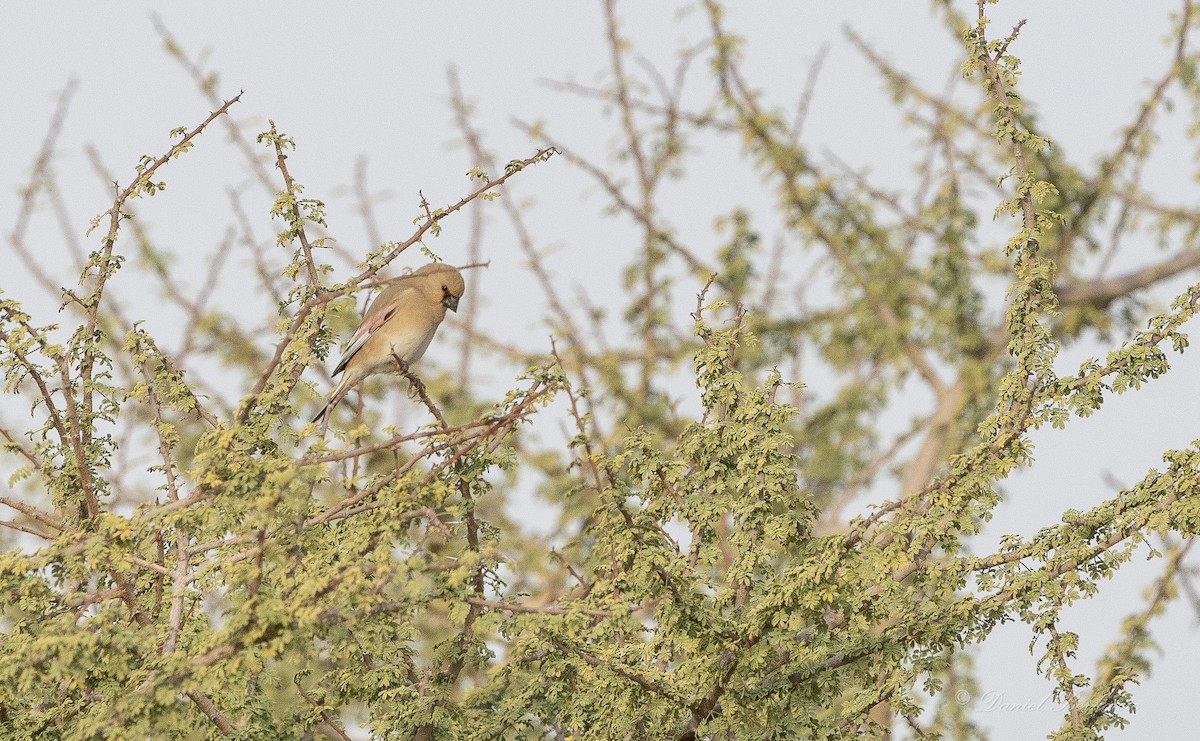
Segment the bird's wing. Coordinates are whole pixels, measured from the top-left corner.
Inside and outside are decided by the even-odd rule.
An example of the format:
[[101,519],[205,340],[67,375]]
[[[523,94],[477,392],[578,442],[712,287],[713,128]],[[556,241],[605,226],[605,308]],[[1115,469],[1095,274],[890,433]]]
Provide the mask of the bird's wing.
[[405,294],[412,289],[404,289],[385,292],[371,305],[366,317],[350,341],[337,365],[331,375],[335,376],[342,372],[353,356],[357,353],[376,331],[382,327],[396,312],[404,301]]

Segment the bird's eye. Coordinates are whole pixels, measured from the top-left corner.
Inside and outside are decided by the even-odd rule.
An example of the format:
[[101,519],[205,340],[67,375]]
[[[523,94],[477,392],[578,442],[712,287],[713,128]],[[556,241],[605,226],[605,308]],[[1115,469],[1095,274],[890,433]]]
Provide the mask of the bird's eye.
[[448,288],[446,285],[442,285],[442,289],[444,293],[449,293]]

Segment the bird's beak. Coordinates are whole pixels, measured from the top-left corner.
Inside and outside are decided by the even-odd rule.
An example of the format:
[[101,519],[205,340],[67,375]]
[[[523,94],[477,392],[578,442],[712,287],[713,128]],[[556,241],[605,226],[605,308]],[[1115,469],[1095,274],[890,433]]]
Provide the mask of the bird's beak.
[[459,297],[446,293],[443,298],[441,303],[450,310],[456,312],[459,304],[460,297]]

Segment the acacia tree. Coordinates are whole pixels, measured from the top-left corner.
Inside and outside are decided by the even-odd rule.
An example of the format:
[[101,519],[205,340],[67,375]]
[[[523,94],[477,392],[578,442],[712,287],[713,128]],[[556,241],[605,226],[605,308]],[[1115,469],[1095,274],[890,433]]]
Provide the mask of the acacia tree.
[[[859,42],[924,135],[929,155],[907,206],[859,174],[817,157],[741,69],[741,47],[715,2],[704,2],[711,33],[685,59],[672,84],[645,67],[635,75],[612,1],[603,3],[612,65],[607,87],[560,86],[611,106],[622,138],[617,168],[595,164],[543,126],[528,128],[537,150],[500,168],[487,151],[455,76],[449,88],[473,170],[463,199],[438,209],[423,199],[413,233],[355,257],[330,241],[323,206],[292,177],[294,142],[273,126],[252,141],[224,116],[240,97],[219,98],[214,80],[160,29],[215,111],[157,157],[145,157],[94,228],[78,289],[59,289],[24,238],[37,198],[58,204],[51,156],[59,127],[51,127],[10,244],[72,319],[51,324],[7,297],[0,305],[0,339],[9,409],[28,409],[33,424],[0,428],[17,468],[0,502],[16,514],[3,524],[0,720],[6,738],[351,737],[357,725],[382,738],[837,738],[904,727],[916,737],[976,738],[983,734],[951,690],[971,683],[968,650],[1006,620],[1026,623],[1066,712],[1056,738],[1095,738],[1133,712],[1131,685],[1149,664],[1150,623],[1173,595],[1199,522],[1197,446],[1164,453],[1166,466],[1107,500],[980,554],[966,547],[1002,499],[999,483],[1032,460],[1031,430],[1062,426],[1165,372],[1200,298],[1193,285],[1157,314],[1135,300],[1137,293],[1200,265],[1196,212],[1156,201],[1137,184],[1168,90],[1196,99],[1191,2],[1177,18],[1175,56],[1110,155],[1088,170],[1061,155],[1018,94],[1018,30],[992,34],[981,2],[972,19],[939,5],[948,30],[963,39],[963,74],[978,87],[976,106],[928,93]],[[552,348],[488,344],[469,307],[457,330],[464,351],[455,370],[406,377],[429,423],[388,433],[377,411],[343,409],[332,440],[303,424],[318,396],[301,378],[355,321],[355,305],[400,255],[419,246],[457,263],[479,260],[483,209],[499,209],[511,223],[547,301]],[[533,237],[536,218],[504,194],[519,180],[535,191],[538,168],[571,165],[596,182],[640,237],[628,250],[628,342],[607,345],[556,287]],[[229,209],[236,236],[220,246],[198,293],[188,294],[132,213],[164,186],[162,173],[222,124],[233,134],[260,186],[272,192],[277,248],[260,248],[236,193]],[[786,237],[766,251],[752,212],[732,204],[719,221],[715,250],[682,240],[660,198],[665,183],[687,171],[689,138],[703,134],[729,143],[778,192],[775,213]],[[1135,550],[1154,539],[1164,569],[1090,677],[1073,660],[1079,639],[1059,622],[1064,607],[1096,594]],[[173,350],[120,307],[109,283],[134,255],[191,320]],[[238,240],[251,246],[261,290],[277,299],[278,312],[255,327],[209,303]],[[1165,252],[1124,275],[1091,277],[1105,247],[1136,231],[1161,234]],[[521,486],[535,486],[558,517],[551,535],[531,536],[503,508]],[[702,111],[682,107],[682,86],[695,57],[712,61],[714,102]],[[470,382],[480,353],[525,373],[505,395]],[[1112,349],[1069,374],[1054,369],[1060,347],[1100,336]],[[971,188],[994,194],[1009,238],[994,245],[985,232]],[[810,269],[821,296],[784,301],[783,265]],[[573,432],[557,449],[528,438],[523,425],[565,419]],[[434,242],[443,222],[473,219],[466,255]],[[155,463],[133,472],[113,462],[127,450],[151,451]],[[866,489],[886,495],[885,503],[848,515]],[[689,317],[672,308],[681,290],[699,295]],[[879,421],[900,414],[912,423],[890,438]],[[839,380],[815,390],[802,382],[822,372]],[[925,387],[929,405],[913,409],[913,384]],[[678,384],[689,362],[698,398]],[[350,278],[336,279],[336,261],[358,264]]]

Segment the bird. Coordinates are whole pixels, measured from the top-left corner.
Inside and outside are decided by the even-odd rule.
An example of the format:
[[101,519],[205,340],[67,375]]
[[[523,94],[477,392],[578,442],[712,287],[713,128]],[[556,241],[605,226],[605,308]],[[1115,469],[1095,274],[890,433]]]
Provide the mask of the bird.
[[409,367],[422,357],[448,310],[456,311],[465,290],[465,282],[458,269],[443,263],[433,262],[389,282],[387,286],[369,306],[360,324],[331,375],[345,374],[312,421],[325,423],[333,409],[349,390],[370,375],[383,372],[398,372],[396,358]]

